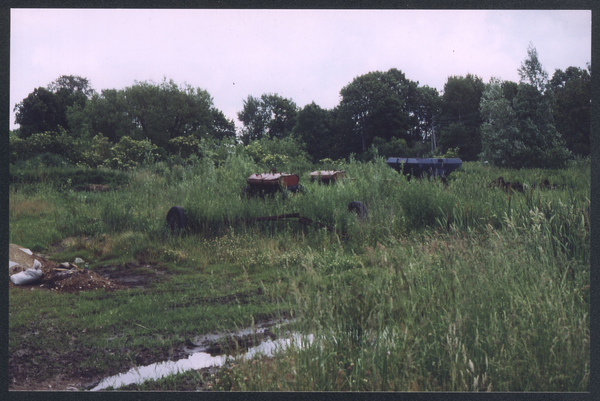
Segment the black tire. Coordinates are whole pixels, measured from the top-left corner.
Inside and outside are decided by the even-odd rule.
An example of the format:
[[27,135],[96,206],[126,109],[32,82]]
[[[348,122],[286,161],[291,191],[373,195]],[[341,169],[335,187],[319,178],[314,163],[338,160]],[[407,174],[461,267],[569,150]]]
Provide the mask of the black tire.
[[172,232],[179,230],[185,230],[187,227],[187,219],[185,211],[182,207],[178,206],[173,206],[168,212],[166,218],[168,224]]
[[362,202],[358,201],[353,201],[348,204],[347,209],[350,212],[354,212],[356,213],[359,220],[368,220],[368,211],[366,207]]

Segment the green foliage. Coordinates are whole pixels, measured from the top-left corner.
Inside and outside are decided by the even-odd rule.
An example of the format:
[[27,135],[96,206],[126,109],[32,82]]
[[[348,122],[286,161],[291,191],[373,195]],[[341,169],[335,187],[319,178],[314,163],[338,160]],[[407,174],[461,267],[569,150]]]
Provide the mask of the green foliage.
[[378,155],[386,158],[393,157],[410,157],[414,156],[414,152],[408,146],[406,140],[398,138],[393,138],[386,142],[383,138],[375,137],[373,141],[373,145],[377,150]]
[[110,150],[110,159],[103,161],[103,166],[109,167],[115,169],[130,169],[143,163],[153,163],[158,156],[157,147],[148,140],[137,141],[127,137],[122,137],[118,144],[114,145]]
[[416,112],[417,84],[405,78],[405,74],[394,68],[386,72],[373,72],[357,77],[340,91],[341,98],[340,107],[340,117],[346,121],[348,126],[353,126],[351,132],[344,132],[344,137],[337,139],[344,141],[353,146],[350,152],[359,152],[367,150],[370,146],[375,136],[379,136],[386,140],[396,137],[407,140],[413,135],[416,135],[415,128],[418,124],[418,117]]
[[304,143],[307,152],[314,162],[329,157],[335,157],[334,153],[336,145],[335,132],[335,117],[333,111],[324,109],[312,102],[299,111],[296,124],[293,129],[294,136]]
[[458,148],[448,148],[445,155],[444,154],[442,158],[460,158],[460,148],[456,147]]
[[531,85],[525,84],[520,84],[512,104],[503,96],[501,82],[493,79],[487,86],[482,97],[480,109],[484,122],[481,129],[482,135],[483,151],[480,156],[484,160],[488,161],[496,165],[514,168],[530,167],[555,168],[563,168],[571,153],[565,148],[559,134],[554,127],[547,99]]
[[10,137],[9,142],[10,149],[9,154],[9,160],[11,164],[17,163],[18,160],[26,160],[39,155],[47,153],[51,153],[66,160],[74,164],[80,160],[81,156],[80,152],[81,142],[73,138],[60,126],[57,132],[47,132],[32,134],[26,139]]
[[465,77],[450,76],[444,87],[444,93],[442,97],[442,114],[438,120],[440,125],[439,142],[443,152],[452,147],[457,147],[461,149],[460,158],[466,161],[476,161],[481,150],[481,137],[479,128],[482,121],[479,111],[479,105],[485,85],[480,77],[468,73]]
[[136,126],[130,114],[128,101],[123,90],[109,89],[103,89],[100,94],[95,93],[87,103],[84,108],[71,108],[68,113],[69,123],[71,125],[73,135],[84,138],[90,138],[97,135],[101,135],[108,138],[111,143],[117,143],[122,137],[134,135]]
[[283,139],[273,138],[265,138],[258,140],[252,141],[245,147],[245,151],[258,165],[263,165],[270,168],[284,165],[286,164],[306,161],[308,158],[303,145],[292,137],[288,137]]
[[[73,235],[64,253],[52,257],[57,263],[78,256],[90,261],[90,269],[127,264],[127,269],[157,281],[142,290],[84,291],[75,295],[10,288],[9,353],[36,345],[61,355],[69,349],[91,350],[89,362],[102,374],[130,370],[132,360],[119,349],[130,348],[129,356],[152,348],[160,358],[201,334],[251,327],[269,317],[295,317],[282,331],[293,331],[295,346],[280,350],[271,357],[241,358],[205,379],[215,390],[358,391],[589,391],[590,353],[590,160],[578,160],[562,170],[508,169],[468,162],[450,176],[446,186],[435,180],[408,180],[377,158],[371,162],[358,162],[354,157],[335,168],[345,169],[348,177],[328,186],[309,182],[306,172],[301,173],[306,192],[286,199],[240,199],[246,177],[259,168],[240,146],[218,167],[208,156],[188,164],[169,166],[166,161],[112,173],[129,178],[129,187],[106,193],[76,193],[42,183],[13,183],[10,188],[9,217],[10,242],[47,252],[51,243]],[[318,227],[283,221],[245,224],[234,219],[294,212],[347,232],[345,237]],[[184,236],[171,236],[165,226],[165,212],[173,205],[182,205],[197,228]],[[359,221],[345,207],[350,200],[362,200],[369,209],[369,221]],[[508,193],[489,184],[499,176],[524,184],[524,191]],[[67,342],[53,337],[52,330],[74,333]],[[38,169],[50,179],[60,176],[60,169]],[[28,336],[33,320],[45,337]],[[557,187],[553,190],[538,187],[544,178]],[[54,373],[52,363],[44,361],[44,374]],[[87,174],[98,172],[108,176],[108,170],[80,169]],[[86,365],[79,360],[72,360],[75,369]],[[168,377],[179,388],[178,377]]]
[[565,141],[565,145],[574,154],[582,156],[586,156],[590,154],[591,144],[591,74],[586,70],[574,67],[569,67],[565,72],[557,68],[549,85],[553,93],[553,98],[554,104],[552,110],[556,127]]
[[95,168],[104,165],[105,161],[109,160],[111,156],[111,144],[109,143],[109,139],[101,134],[97,134],[83,150],[81,157],[81,162],[77,165]]
[[277,138],[282,139],[290,135],[296,123],[298,112],[296,104],[290,99],[284,98],[277,94],[263,94],[260,99],[249,95],[246,101],[244,99],[244,106],[242,111],[238,113],[238,117],[244,126],[241,137],[243,144],[248,145],[251,140],[260,140],[264,138]]
[[523,61],[518,71],[521,83],[528,84],[534,87],[539,93],[543,93],[546,89],[548,82],[548,74],[543,68],[539,60],[536,48],[530,43],[527,50],[528,58]]
[[212,105],[212,99],[207,91],[184,84],[180,87],[172,79],[167,82],[166,77],[161,84],[156,84],[151,81],[138,82],[124,90],[124,95],[128,102],[127,112],[136,124],[136,128],[133,134],[134,139],[147,138],[159,147],[167,148],[169,140],[181,136],[196,135],[200,137],[208,135],[213,123],[211,111]]
[[191,136],[183,137],[184,136],[174,138],[169,140],[169,147],[171,151],[176,154],[180,154],[184,158],[188,158],[190,155],[195,154],[197,155],[199,151],[200,140],[192,135]]
[[128,174],[120,171],[101,169],[94,169],[75,167],[65,168],[62,164],[59,166],[53,166],[41,165],[36,168],[29,168],[25,169],[11,168],[9,174],[9,184],[28,184],[41,183],[50,184],[58,188],[60,188],[69,182],[71,186],[79,186],[89,184],[95,184],[108,185],[112,187],[122,186],[128,183],[130,178]]
[[89,97],[93,92],[87,79],[77,76],[62,76],[48,85],[48,89],[41,87],[37,88],[18,104],[14,108],[16,119],[16,123],[20,125],[20,134],[22,138],[27,138],[33,134],[52,131],[56,132],[61,127],[66,130],[71,130],[67,117],[68,108],[75,106],[83,107]]

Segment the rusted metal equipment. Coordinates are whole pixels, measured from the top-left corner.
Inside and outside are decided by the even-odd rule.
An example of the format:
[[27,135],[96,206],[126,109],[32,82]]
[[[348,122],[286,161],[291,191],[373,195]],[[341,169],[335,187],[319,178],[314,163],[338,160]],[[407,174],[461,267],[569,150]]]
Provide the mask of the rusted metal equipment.
[[244,194],[247,196],[251,196],[258,195],[262,197],[268,194],[273,194],[280,191],[289,191],[295,193],[300,189],[299,180],[299,176],[295,174],[283,173],[265,173],[261,174],[253,174],[247,178],[247,186],[244,190]]
[[328,171],[314,171],[309,174],[311,181],[316,181],[327,184],[332,183],[341,178],[345,177],[345,171],[330,170]]
[[[295,174],[283,173],[278,173],[274,171],[270,173],[253,174],[247,178],[247,186],[243,192],[243,196],[251,197],[255,195],[263,196],[280,192],[284,200],[289,193],[294,193],[302,190],[299,180],[299,176]],[[228,220],[228,219],[223,220],[223,224],[244,223],[266,221],[292,221],[307,225],[314,225],[336,233],[343,237],[347,237],[347,233],[336,229],[333,227],[311,219],[304,217],[297,213],[289,213],[289,214]],[[168,212],[166,217],[167,223],[172,232],[186,232],[195,226],[189,222],[184,209],[179,206],[172,206]],[[311,173],[311,175],[322,181],[332,182],[345,176],[345,171],[319,171]],[[364,204],[358,201],[354,201],[347,205],[347,211],[356,213],[359,221],[368,220],[368,213]]]
[[429,177],[445,177],[458,168],[462,166],[462,160],[458,158],[402,158],[392,157],[387,160],[388,165],[398,171],[406,175],[409,174],[415,177],[421,177],[426,174]]

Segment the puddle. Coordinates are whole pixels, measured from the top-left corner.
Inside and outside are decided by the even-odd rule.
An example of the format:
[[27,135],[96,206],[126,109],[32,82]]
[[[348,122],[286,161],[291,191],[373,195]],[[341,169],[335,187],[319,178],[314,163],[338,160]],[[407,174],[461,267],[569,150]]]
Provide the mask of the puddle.
[[[111,386],[115,389],[130,384],[140,384],[147,380],[158,379],[169,375],[191,370],[196,370],[213,366],[220,367],[229,359],[233,360],[234,356],[226,355],[213,356],[206,352],[195,352],[187,358],[176,361],[169,361],[157,363],[141,367],[132,368],[128,372],[103,379],[98,385],[89,391],[99,391]],[[267,356],[272,356],[276,351],[280,351],[290,347],[291,343],[297,346],[307,341],[311,343],[313,339],[312,335],[303,338],[300,334],[292,334],[287,338],[273,340],[269,339],[262,342],[257,346],[249,348],[247,352],[240,355],[244,358],[251,358],[258,353]]]

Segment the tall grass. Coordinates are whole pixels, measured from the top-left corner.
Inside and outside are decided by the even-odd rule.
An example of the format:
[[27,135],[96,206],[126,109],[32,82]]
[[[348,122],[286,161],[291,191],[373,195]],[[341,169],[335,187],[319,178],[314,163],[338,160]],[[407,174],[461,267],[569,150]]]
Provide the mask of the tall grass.
[[[474,236],[432,235],[423,241],[401,240],[390,246],[368,247],[362,256],[354,258],[328,256],[335,251],[309,250],[294,267],[283,270],[281,291],[292,293],[294,310],[301,315],[294,330],[314,335],[313,341],[283,353],[271,361],[242,362],[238,367],[239,380],[228,379],[234,388],[242,390],[264,390],[268,389],[324,391],[587,391],[589,383],[589,267],[569,259],[564,253],[557,257],[545,251],[551,244],[549,239],[527,238],[507,232],[499,232],[490,227],[484,232]],[[251,371],[259,371],[262,376],[259,381],[255,373],[245,382]],[[572,276],[559,266],[568,266],[574,270]]]
[[[284,200],[280,197],[244,199],[241,194],[249,174],[265,171],[246,156],[232,155],[220,167],[205,159],[184,166],[159,163],[129,172],[129,186],[105,193],[75,192],[53,183],[10,185],[10,242],[40,250],[63,237],[95,237],[99,240],[85,250],[92,260],[134,260],[165,263],[176,277],[156,286],[154,295],[133,294],[127,310],[116,303],[81,302],[74,315],[85,325],[121,328],[131,321],[153,329],[153,334],[168,333],[175,344],[190,333],[251,324],[255,315],[281,312],[298,317],[292,328],[311,340],[271,358],[236,363],[236,369],[222,371],[217,389],[267,390],[480,391],[588,391],[589,383],[590,161],[561,170],[507,170],[467,162],[445,184],[437,180],[408,180],[379,159],[365,164],[354,160],[336,168],[346,170],[347,178],[328,186],[309,181],[310,166],[278,168],[300,174],[305,191]],[[250,304],[207,309],[190,298],[193,289],[215,297],[255,291],[259,286],[263,294]],[[166,213],[173,204],[183,206],[195,230],[184,236],[171,235],[165,225]],[[243,223],[239,219],[285,214],[296,213],[335,228],[337,233],[291,221]],[[361,221],[346,209],[350,201],[362,201],[369,209],[369,219]],[[490,184],[497,178],[524,183],[524,192],[505,191]],[[550,190],[538,187],[545,178],[558,187]],[[157,313],[167,304],[170,314]],[[151,344],[164,344],[156,337]],[[198,315],[202,323],[189,318]],[[228,319],[219,321],[220,313]]]

